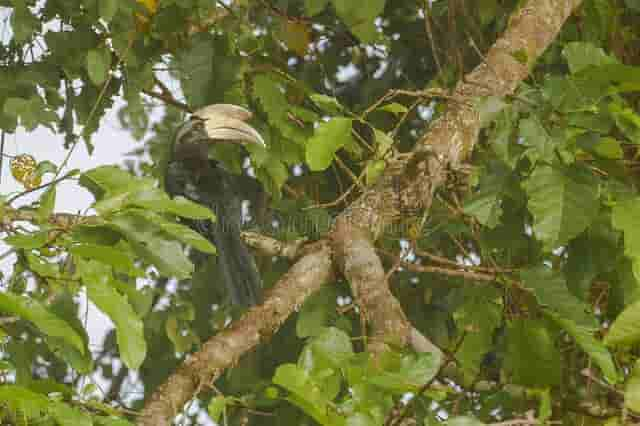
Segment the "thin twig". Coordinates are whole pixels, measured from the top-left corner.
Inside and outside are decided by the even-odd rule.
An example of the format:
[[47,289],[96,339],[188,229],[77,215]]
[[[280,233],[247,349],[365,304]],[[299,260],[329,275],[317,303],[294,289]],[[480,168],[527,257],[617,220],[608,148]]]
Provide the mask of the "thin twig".
[[56,178],[51,181],[36,187],[31,188],[19,193],[12,197],[7,201],[7,204],[11,204],[17,199],[28,194],[58,183],[69,178],[73,177],[76,173],[75,171],[71,171],[63,176]]
[[[110,72],[107,79],[104,84],[89,114],[85,123],[85,127],[90,123],[96,111],[98,106],[101,102],[105,94],[108,87],[113,79],[114,73]],[[63,161],[56,172],[54,179],[55,180],[66,166],[71,156],[79,142],[79,138],[76,138],[71,146],[68,151]],[[119,58],[117,63],[115,67],[117,69],[122,63],[132,45],[133,39],[131,39],[123,56],[124,57]]]
[[173,95],[170,89],[158,78],[154,74],[154,84],[160,88],[160,93],[155,92],[151,90],[143,90],[142,92],[147,95],[153,98],[161,100],[167,104],[173,106],[186,112],[193,113],[192,109],[186,104],[177,100]]
[[192,113],[191,108],[186,104],[179,101],[172,97],[168,97],[161,93],[157,93],[153,91],[145,89],[141,91],[146,95],[153,98],[160,100],[167,104],[175,107],[186,112]]
[[1,317],[0,320],[0,325],[4,325],[14,323],[21,319],[20,318],[16,316],[10,316],[8,317]]
[[4,129],[2,129],[0,135],[0,184],[2,183],[2,179],[3,163],[4,158],[5,138],[5,133]]
[[442,67],[437,52],[435,41],[431,24],[431,18],[429,2],[428,0],[424,0],[424,18],[425,30],[427,34],[432,50],[432,54],[438,70],[438,75],[443,75]]

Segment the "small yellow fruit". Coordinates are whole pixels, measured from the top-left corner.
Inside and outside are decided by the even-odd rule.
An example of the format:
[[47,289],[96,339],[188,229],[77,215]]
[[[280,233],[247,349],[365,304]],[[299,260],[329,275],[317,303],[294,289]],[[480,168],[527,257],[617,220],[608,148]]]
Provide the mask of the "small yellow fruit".
[[37,187],[41,185],[42,181],[42,177],[41,176],[36,174],[37,173],[32,173],[28,175],[27,175],[22,183],[26,189],[32,189]]
[[11,172],[16,181],[20,182],[26,189],[32,189],[40,185],[42,181],[41,176],[36,173],[37,162],[33,156],[26,154],[22,154],[15,157],[11,160],[10,167]]

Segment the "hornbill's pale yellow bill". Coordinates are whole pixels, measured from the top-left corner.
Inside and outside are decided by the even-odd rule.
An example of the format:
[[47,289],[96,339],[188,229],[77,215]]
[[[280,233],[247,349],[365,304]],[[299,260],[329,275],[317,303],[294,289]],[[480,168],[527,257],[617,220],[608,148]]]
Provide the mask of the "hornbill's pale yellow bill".
[[[203,123],[204,131],[211,142],[222,141],[234,142],[242,144],[257,144],[266,147],[265,142],[261,135],[252,127],[244,122],[252,118],[252,113],[243,107],[231,104],[212,104],[196,110],[192,115],[191,119],[199,121]],[[190,126],[183,126],[177,137],[177,142],[180,143],[184,134],[191,130]]]

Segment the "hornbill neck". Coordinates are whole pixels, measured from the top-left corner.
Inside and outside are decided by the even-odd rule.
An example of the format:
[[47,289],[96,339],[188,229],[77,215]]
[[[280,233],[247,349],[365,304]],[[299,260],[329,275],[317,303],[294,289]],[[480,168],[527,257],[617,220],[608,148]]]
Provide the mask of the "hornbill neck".
[[210,145],[205,141],[197,141],[199,142],[183,143],[178,144],[175,149],[175,160],[182,163],[196,175],[202,176],[212,168],[211,163],[208,157],[208,150]]

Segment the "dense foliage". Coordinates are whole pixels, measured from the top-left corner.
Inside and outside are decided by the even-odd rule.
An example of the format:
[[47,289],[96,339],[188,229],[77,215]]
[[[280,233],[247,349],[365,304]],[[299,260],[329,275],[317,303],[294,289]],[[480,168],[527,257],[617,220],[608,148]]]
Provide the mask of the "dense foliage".
[[[199,345],[239,315],[215,283],[215,265],[193,261],[202,253],[216,253],[212,244],[180,223],[179,218],[213,218],[212,212],[182,198],[170,199],[160,185],[168,142],[187,111],[212,103],[247,105],[269,148],[218,147],[214,155],[237,173],[254,173],[269,194],[266,211],[256,212],[248,227],[284,241],[322,237],[336,215],[365,188],[375,184],[391,156],[408,151],[447,104],[446,92],[482,59],[522,0],[443,1],[248,0],[81,0],[0,0],[0,9],[10,15],[0,47],[0,128],[4,134],[45,126],[63,135],[70,156],[79,143],[90,149],[104,113],[121,98],[120,122],[141,141],[129,171],[110,164],[91,170],[71,170],[28,152],[4,162],[28,193],[38,190],[34,204],[19,204],[22,194],[0,194],[0,231],[14,264],[0,286],[0,419],[13,424],[124,425],[134,421],[147,396]],[[512,98],[467,99],[477,105],[485,127],[468,168],[453,171],[428,212],[409,212],[377,242],[394,291],[411,323],[443,350],[448,362],[401,347],[374,361],[363,350],[367,334],[346,283],[339,281],[311,296],[271,339],[197,396],[180,418],[181,424],[203,422],[204,411],[219,422],[256,424],[389,425],[415,418],[416,424],[477,425],[533,415],[537,421],[589,425],[627,424],[640,419],[640,205],[639,184],[640,104],[640,3],[636,0],[585,0]],[[54,211],[57,184],[71,179],[95,195],[92,215],[78,216]],[[78,296],[84,295],[116,325],[97,355],[90,352]],[[291,266],[287,259],[264,257],[258,262],[267,289]],[[167,106],[162,120],[152,125],[148,110],[159,103]],[[99,372],[108,389],[82,385]],[[167,81],[179,81],[180,93],[170,93]]]

